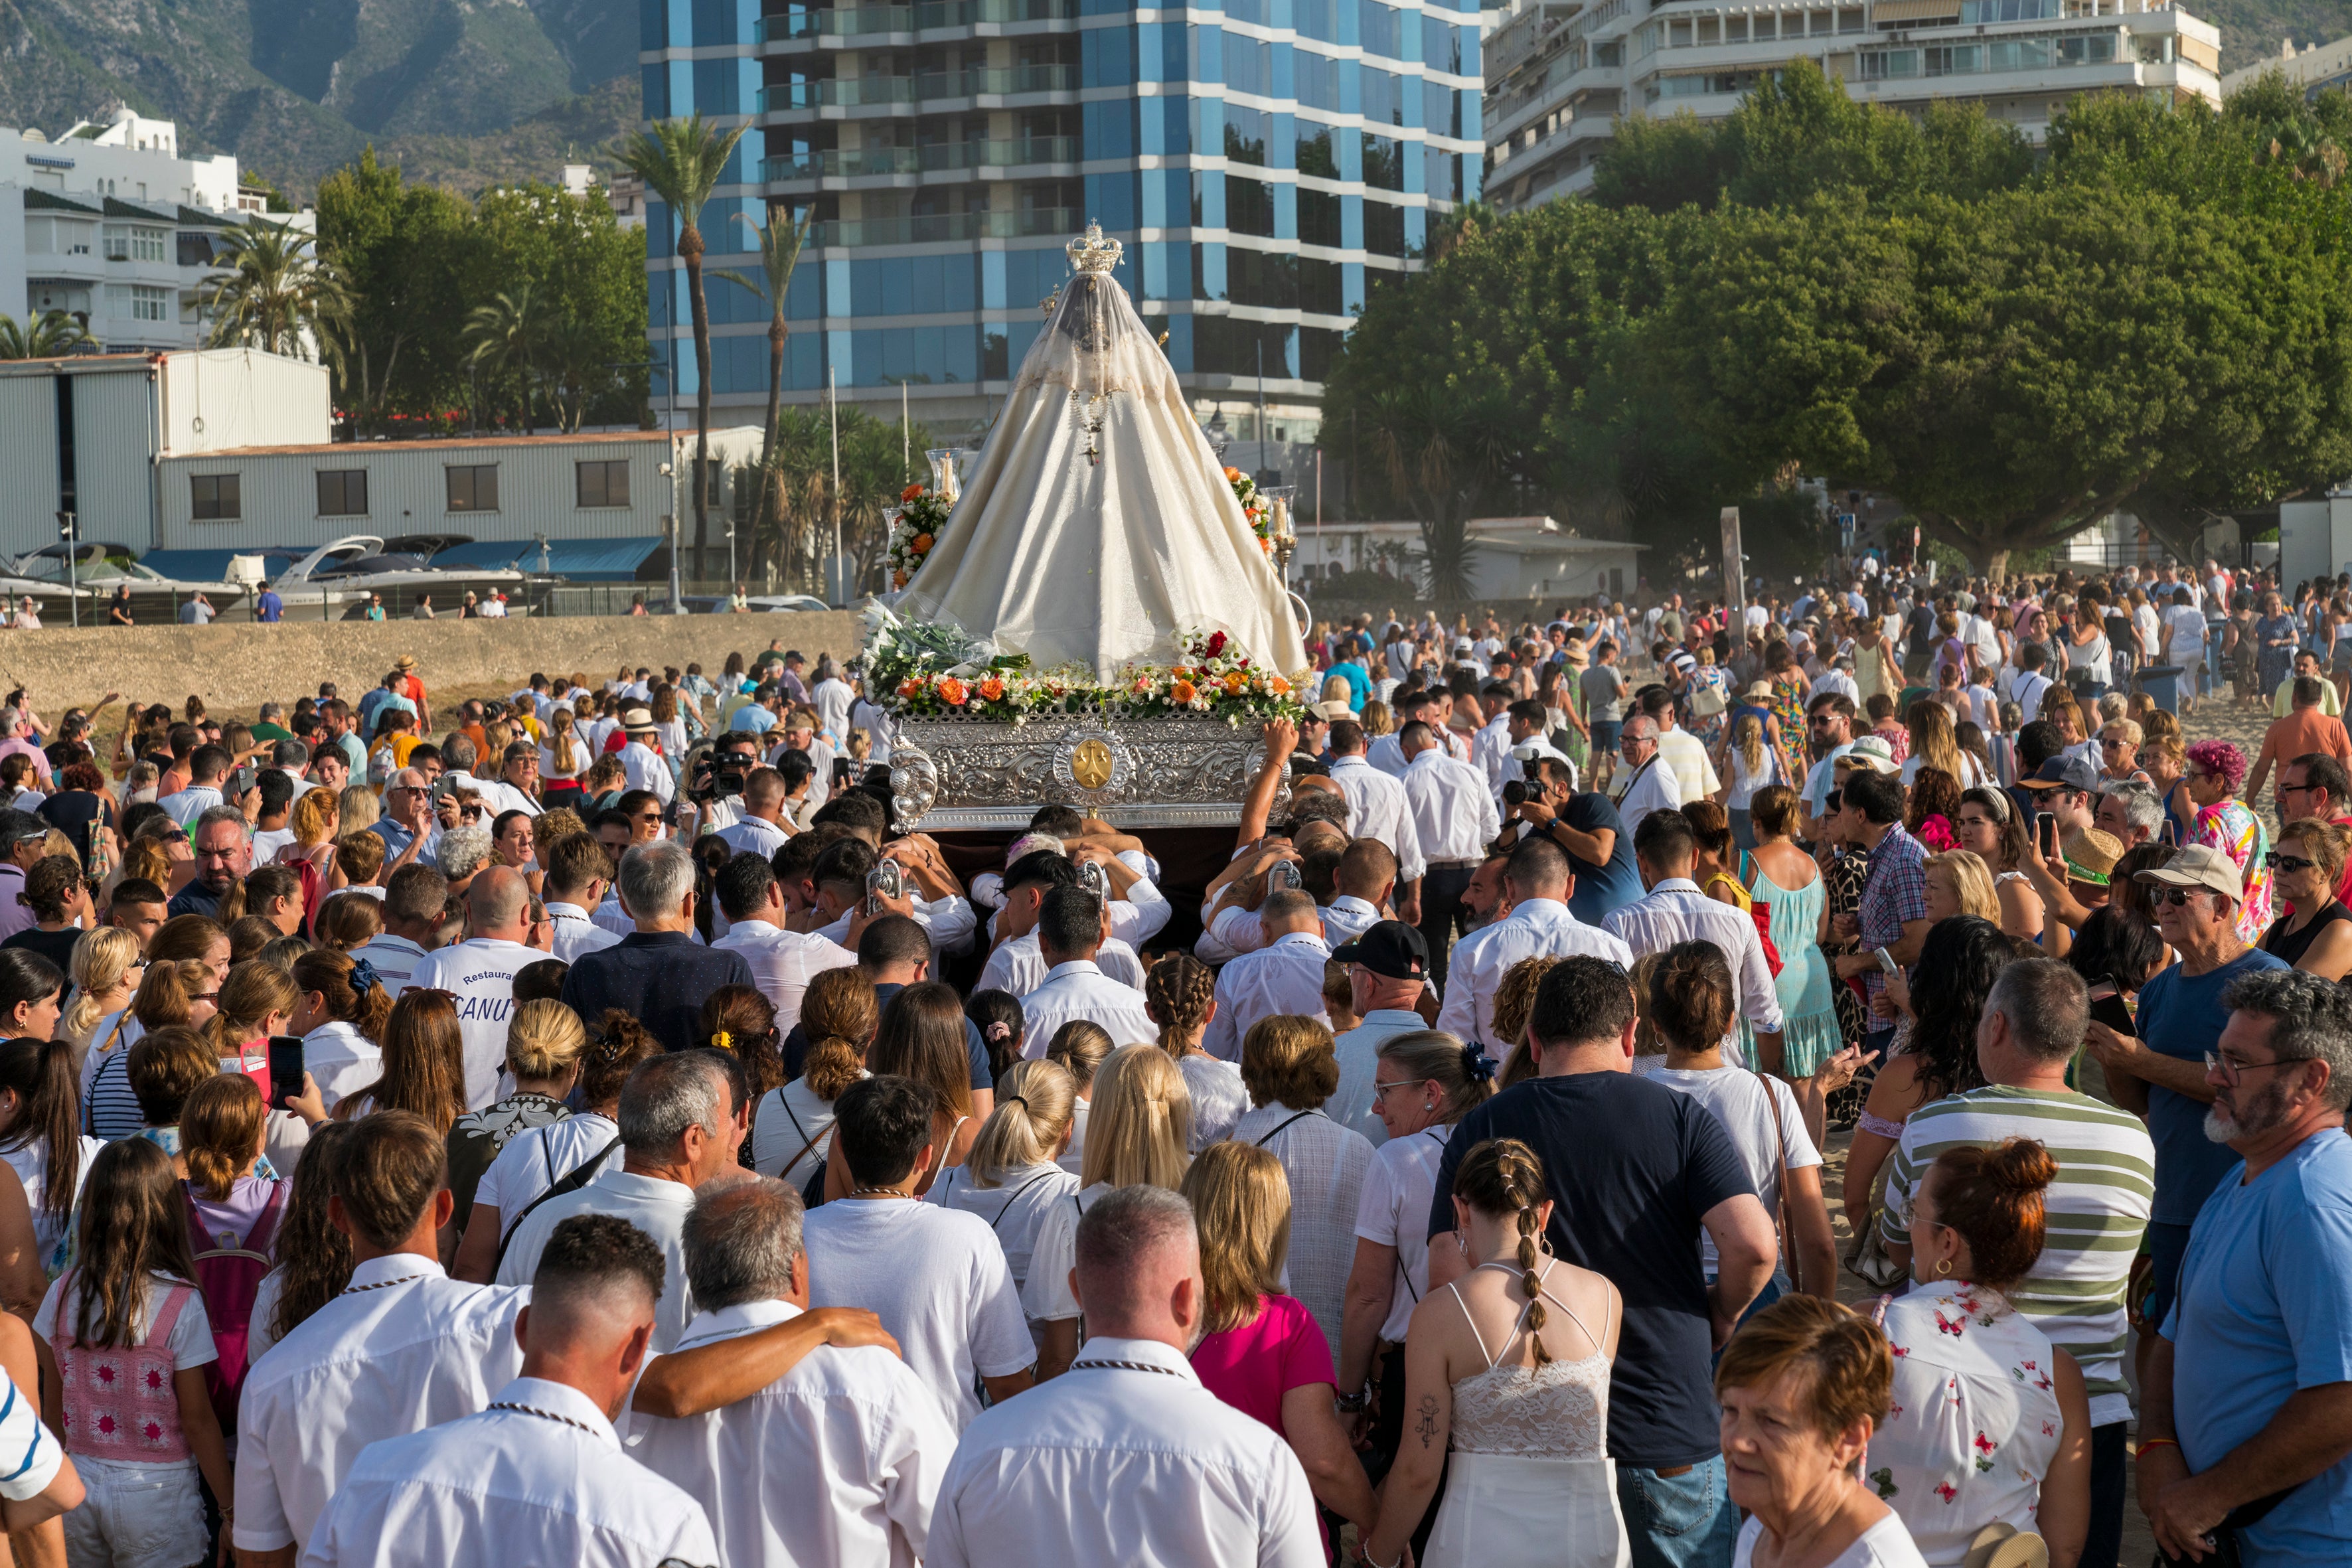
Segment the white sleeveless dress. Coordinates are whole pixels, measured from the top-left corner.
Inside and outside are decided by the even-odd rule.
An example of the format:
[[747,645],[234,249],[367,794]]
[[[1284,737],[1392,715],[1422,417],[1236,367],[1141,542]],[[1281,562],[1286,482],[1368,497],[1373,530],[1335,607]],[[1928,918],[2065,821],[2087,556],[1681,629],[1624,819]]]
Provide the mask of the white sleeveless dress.
[[[1444,1497],[1423,1559],[1430,1568],[1627,1568],[1632,1561],[1606,1443],[1611,1362],[1604,1353],[1535,1366],[1497,1365],[1472,1321],[1487,1368],[1454,1384],[1450,1464]],[[1503,1350],[1508,1352],[1525,1328],[1524,1310]],[[1541,1294],[1584,1328],[1572,1310],[1545,1289]],[[1517,1271],[1509,1265],[1486,1264],[1479,1267]],[[1548,1260],[1538,1289],[1553,1265]]]

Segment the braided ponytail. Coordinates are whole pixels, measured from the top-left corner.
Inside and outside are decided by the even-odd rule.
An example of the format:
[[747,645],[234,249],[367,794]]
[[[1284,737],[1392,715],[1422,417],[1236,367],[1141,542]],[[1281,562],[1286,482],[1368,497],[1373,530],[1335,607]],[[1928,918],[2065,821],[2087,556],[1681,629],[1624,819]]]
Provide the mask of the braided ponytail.
[[1172,953],[1161,957],[1147,973],[1144,989],[1147,1015],[1161,1026],[1160,1047],[1181,1057],[1188,1047],[1181,1037],[1196,1034],[1205,1026],[1213,997],[1214,975],[1209,967],[1189,954]]
[[1543,1343],[1542,1331],[1548,1321],[1538,1272],[1542,1260],[1538,1211],[1549,1197],[1541,1161],[1528,1145],[1516,1139],[1492,1139],[1477,1144],[1465,1158],[1454,1177],[1454,1194],[1479,1213],[1492,1216],[1515,1215],[1518,1238],[1517,1260],[1528,1305],[1524,1326],[1538,1367],[1553,1359]]

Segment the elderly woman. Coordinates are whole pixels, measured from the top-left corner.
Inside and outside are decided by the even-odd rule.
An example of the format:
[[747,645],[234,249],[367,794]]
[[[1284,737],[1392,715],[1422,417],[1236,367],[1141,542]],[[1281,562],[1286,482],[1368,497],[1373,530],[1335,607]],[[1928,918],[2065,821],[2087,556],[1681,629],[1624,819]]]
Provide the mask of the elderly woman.
[[1724,1348],[1714,1383],[1721,1408],[1720,1435],[1730,1500],[1750,1514],[1734,1548],[1733,1568],[1762,1568],[1788,1562],[1815,1568],[1926,1568],[1903,1521],[1858,1477],[1858,1468],[1892,1403],[1892,1355],[1881,1331],[1849,1309],[1815,1296],[1787,1296],[1751,1319]]
[[1936,1568],[1960,1568],[1979,1532],[2000,1524],[2043,1536],[2053,1568],[2075,1568],[2089,1531],[2092,1431],[2088,1394],[2080,1366],[2012,1305],[2009,1298],[2038,1261],[2045,1240],[2045,1194],[2059,1167],[2042,1143],[2012,1137],[1993,1149],[1963,1146],[1946,1151],[1929,1167],[1909,1206],[1910,1265],[1916,1288],[1883,1307],[1882,1325],[1894,1356],[1893,1407],[1870,1441],[1866,1481],[1899,1515],[1922,1557]]
[[2336,896],[2348,851],[2352,847],[2352,828],[2313,817],[2291,821],[2282,828],[2277,850],[2266,858],[2274,874],[2276,897],[2291,907],[2266,930],[2261,943],[2263,950],[2291,965],[2338,982],[2352,969],[2352,911]]
[[2248,766],[2241,749],[2225,741],[2208,740],[2188,748],[2188,767],[2174,793],[2174,811],[2191,822],[2187,842],[2221,849],[2240,870],[2243,890],[2236,921],[2239,938],[2248,943],[2259,942],[2271,922],[2273,912],[2272,872],[2267,863],[2267,834],[2260,816],[2237,797]]
[[1990,870],[1978,855],[1967,849],[1957,849],[1927,857],[1924,866],[1926,918],[1932,923],[1958,915],[1970,915],[1999,924],[2002,912]]

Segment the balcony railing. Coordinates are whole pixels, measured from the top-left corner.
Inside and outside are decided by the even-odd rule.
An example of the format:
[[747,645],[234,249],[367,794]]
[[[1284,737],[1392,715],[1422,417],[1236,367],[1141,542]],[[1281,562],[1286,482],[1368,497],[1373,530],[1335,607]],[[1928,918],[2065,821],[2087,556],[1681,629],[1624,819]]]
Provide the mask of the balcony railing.
[[961,26],[1074,19],[1078,14],[1076,0],[929,0],[920,5],[886,5],[818,9],[761,17],[758,23],[757,40],[766,43],[876,34],[897,34]]
[[1074,164],[1082,159],[1078,137],[1040,137],[1005,140],[980,140],[912,147],[878,147],[816,152],[798,156],[766,159],[762,165],[762,180],[774,181],[943,173],[1051,163]]
[[761,89],[757,111],[765,113],[830,107],[882,106],[980,96],[1076,91],[1078,85],[1078,68],[1068,64],[1003,68],[977,68],[953,71],[788,82]]
[[1019,212],[989,212],[910,216],[906,217],[820,222],[812,226],[811,239],[816,246],[850,247],[964,241],[983,238],[1008,238],[1075,234],[1085,221],[1077,209],[1040,208]]

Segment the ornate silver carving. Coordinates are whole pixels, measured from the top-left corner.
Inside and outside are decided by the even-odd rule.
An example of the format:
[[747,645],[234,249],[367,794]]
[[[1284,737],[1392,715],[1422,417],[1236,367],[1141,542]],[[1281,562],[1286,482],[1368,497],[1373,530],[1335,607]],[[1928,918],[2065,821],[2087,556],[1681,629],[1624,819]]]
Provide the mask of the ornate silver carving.
[[[1255,725],[1238,728],[1209,716],[1129,719],[1091,713],[1031,716],[1017,724],[983,719],[902,718],[892,756],[892,785],[901,825],[933,829],[1024,827],[1041,804],[1067,803],[1123,827],[1236,825],[1248,788],[1264,766],[1264,752]],[[1276,816],[1287,805],[1287,784],[1276,795]],[[1087,787],[1089,777],[1104,778],[1100,787]]]

